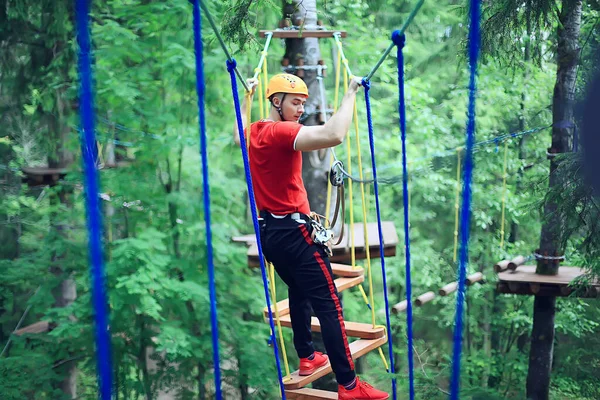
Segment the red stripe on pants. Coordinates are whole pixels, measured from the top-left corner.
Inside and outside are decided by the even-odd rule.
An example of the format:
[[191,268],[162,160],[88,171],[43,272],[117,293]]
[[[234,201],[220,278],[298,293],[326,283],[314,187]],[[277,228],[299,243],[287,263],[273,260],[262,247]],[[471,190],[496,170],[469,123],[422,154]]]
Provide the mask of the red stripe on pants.
[[[320,266],[327,280],[330,294],[331,297],[334,301],[338,319],[344,343],[345,352],[351,369],[355,368],[349,347],[344,322],[342,312],[342,308],[338,298],[332,277],[320,253],[317,250],[313,255]],[[314,244],[307,229],[304,225],[300,225],[300,228],[305,239],[309,245]]]

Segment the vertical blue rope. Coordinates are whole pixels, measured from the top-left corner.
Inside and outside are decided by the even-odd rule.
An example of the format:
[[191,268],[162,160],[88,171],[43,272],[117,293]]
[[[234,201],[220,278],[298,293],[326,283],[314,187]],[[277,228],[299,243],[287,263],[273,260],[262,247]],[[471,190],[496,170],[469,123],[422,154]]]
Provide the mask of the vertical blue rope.
[[400,129],[401,133],[402,149],[403,183],[404,232],[405,240],[405,254],[406,262],[405,269],[407,309],[406,308],[407,320],[407,327],[409,382],[409,392],[410,400],[414,400],[415,395],[414,390],[414,371],[413,348],[412,294],[411,271],[410,239],[409,226],[409,196],[406,145],[406,112],[405,99],[404,76],[404,65],[403,48],[405,44],[405,35],[396,30],[392,35],[392,41],[397,45],[397,63],[399,94],[399,100],[398,104]]
[[[378,230],[380,256],[382,271],[384,297],[385,301],[386,320],[388,337],[388,346],[390,362],[390,373],[395,374],[394,358],[393,353],[393,346],[390,319],[390,310],[388,298],[387,283],[385,265],[384,248],[381,219],[379,197],[376,164],[372,118],[369,92],[371,83],[363,78],[362,84],[365,89],[365,97],[370,146],[372,165],[374,184],[374,192],[376,207]],[[396,400],[397,396],[396,389],[396,376],[392,375],[392,391],[393,399]]]
[[80,81],[80,116],[81,120],[80,139],[84,167],[88,238],[90,266],[90,272],[95,320],[95,333],[96,357],[99,391],[102,400],[111,400],[112,378],[111,349],[103,259],[102,240],[102,219],[99,198],[99,185],[96,167],[96,147],[92,65],[91,54],[91,44],[89,28],[89,0],[76,0],[77,41],[79,46],[78,59],[78,66]]
[[282,400],[286,398],[279,356],[279,351],[277,342],[273,317],[271,309],[271,305],[265,266],[260,235],[260,231],[257,212],[255,205],[256,205],[250,169],[246,141],[244,133],[238,90],[235,73],[236,63],[235,58],[227,62],[227,67],[230,77],[236,115],[237,124],[239,131],[240,145],[242,152],[246,178],[249,199],[258,251],[266,302],[269,313],[269,319],[271,331],[271,337],[270,341],[273,346],[280,386]]
[[205,86],[203,64],[202,24],[199,4],[197,0],[191,0],[193,7],[193,27],[195,48],[196,80],[197,101],[199,117],[200,150],[202,162],[203,190],[204,215],[205,219],[207,254],[210,306],[210,312],[212,339],[214,373],[216,393],[216,400],[222,400],[220,363],[219,354],[219,341],[215,279],[212,238],[210,202],[210,193],[207,148],[207,143],[205,109]]
[[476,83],[477,68],[480,45],[480,0],[470,0],[470,9],[469,50],[469,63],[470,71],[469,94],[468,117],[464,164],[463,187],[461,214],[460,241],[460,247],[458,271],[458,289],[456,307],[453,353],[453,358],[450,400],[459,400],[460,384],[460,366],[462,347],[462,340],[464,305],[466,286],[466,277],[468,258],[468,249],[470,229],[471,203],[472,194],[471,190],[473,170],[473,151],[475,140],[475,108],[477,88]]

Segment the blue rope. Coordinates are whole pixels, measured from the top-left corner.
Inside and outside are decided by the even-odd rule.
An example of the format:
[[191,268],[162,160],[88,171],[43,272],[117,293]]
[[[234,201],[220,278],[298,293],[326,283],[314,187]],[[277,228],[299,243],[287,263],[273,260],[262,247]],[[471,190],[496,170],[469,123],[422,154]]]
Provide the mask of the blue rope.
[[470,71],[469,94],[468,117],[466,141],[466,149],[464,161],[463,189],[461,213],[460,244],[460,250],[458,270],[458,290],[456,306],[451,387],[450,400],[459,400],[460,382],[460,366],[462,347],[463,315],[466,286],[466,277],[468,258],[468,249],[470,229],[471,203],[471,189],[473,170],[473,151],[475,140],[475,117],[476,111],[475,107],[477,90],[476,83],[477,68],[480,45],[480,0],[471,0],[470,7],[469,52],[469,63]]
[[249,199],[258,250],[265,296],[266,301],[269,314],[269,319],[271,331],[270,343],[272,344],[275,356],[282,400],[286,399],[280,362],[278,346],[276,338],[276,334],[272,312],[265,266],[260,235],[260,230],[258,222],[257,208],[253,205],[256,204],[250,170],[246,141],[244,133],[238,90],[235,72],[237,62],[233,59],[226,62],[230,77],[236,115],[237,124],[239,131],[240,145],[242,152],[246,178]]
[[196,88],[198,99],[197,103],[198,107],[199,118],[200,150],[202,162],[203,192],[204,214],[205,220],[209,287],[210,305],[210,313],[212,337],[214,373],[216,391],[215,395],[217,400],[222,400],[221,383],[221,377],[219,355],[219,341],[215,279],[212,238],[210,203],[210,193],[208,163],[206,127],[205,108],[205,87],[203,63],[202,24],[198,0],[191,0],[193,7],[193,26],[195,49],[196,77]]
[[404,63],[403,48],[405,44],[405,35],[397,30],[392,33],[392,40],[397,47],[397,63],[399,94],[399,101],[398,105],[402,147],[403,185],[404,230],[405,242],[405,252],[406,262],[405,269],[407,309],[406,308],[407,320],[408,357],[409,377],[409,388],[410,400],[414,400],[414,375],[413,346],[412,295],[411,270],[410,242],[409,227],[409,198],[408,179],[406,145],[406,114],[405,99],[404,76]]
[[[388,335],[390,366],[391,373],[395,374],[392,337],[391,333],[390,314],[390,310],[388,298],[387,283],[385,265],[384,248],[379,198],[374,144],[373,123],[372,118],[369,92],[371,83],[363,78],[362,84],[365,89],[365,97],[370,146],[372,165],[374,184],[374,192],[376,207],[379,241],[380,258],[381,262],[386,315],[387,331]],[[396,377],[392,374],[392,391],[394,400],[397,398],[396,389]]]
[[90,34],[89,29],[89,0],[76,0],[77,39],[79,47],[78,58],[78,65],[80,81],[80,109],[81,127],[80,140],[84,166],[87,219],[88,241],[90,264],[90,273],[95,320],[95,332],[96,358],[99,390],[101,399],[110,400],[112,391],[112,377],[111,348],[109,328],[109,320],[107,308],[107,297],[105,289],[105,277],[103,261],[102,236],[102,219],[99,198],[99,184],[96,166],[96,146],[92,67]]

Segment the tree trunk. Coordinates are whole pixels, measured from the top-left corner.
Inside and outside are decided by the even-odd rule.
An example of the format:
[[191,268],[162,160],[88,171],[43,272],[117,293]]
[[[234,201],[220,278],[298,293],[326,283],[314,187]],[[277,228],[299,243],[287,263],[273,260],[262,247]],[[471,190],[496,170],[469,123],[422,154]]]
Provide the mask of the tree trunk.
[[[326,205],[327,181],[327,175],[329,164],[328,152],[321,152],[316,151],[303,153],[303,178],[312,210],[324,215]],[[286,39],[286,50],[285,55],[291,66],[297,65],[303,61],[305,66],[316,66],[321,58],[318,38],[307,38],[305,39]],[[290,18],[292,24],[298,26],[302,25],[306,28],[317,24],[317,9],[316,0],[294,0],[290,3],[284,0],[283,5],[284,18]],[[302,123],[307,126],[318,125],[317,116],[317,108],[322,100],[316,70],[299,70],[294,72],[307,82],[310,96],[305,106],[307,119]]]
[[[56,148],[54,154],[49,154],[48,163],[49,168],[68,168],[74,161],[73,153],[67,144],[72,131],[67,122],[70,111],[73,107],[69,104],[65,104],[66,94],[66,89],[57,89],[56,94],[56,106],[55,115],[48,115],[49,121],[50,134],[55,137]],[[65,254],[54,254],[52,258],[51,273],[64,280],[57,287],[52,290],[55,302],[54,307],[66,307],[72,304],[77,298],[77,293],[75,281],[71,275],[64,271],[61,262],[65,258]],[[59,387],[66,396],[73,399],[77,397],[77,369],[75,361],[69,361],[63,368],[67,371],[63,381],[59,382]],[[51,217],[51,229],[55,230],[58,237],[67,240],[71,228],[65,223],[66,217],[54,214]],[[64,209],[71,209],[70,193],[63,186],[58,193],[53,196],[53,202],[58,201]],[[62,78],[66,83],[68,80],[69,67],[67,64],[61,72]],[[64,52],[65,43],[59,41],[56,45],[56,53]]]
[[[553,99],[553,115],[552,146],[548,153],[555,154],[570,152],[572,137],[574,92],[579,51],[578,42],[581,22],[582,0],[564,0],[559,18],[557,58],[557,79],[555,85]],[[550,376],[553,356],[555,307],[556,297],[535,297],[529,366],[527,381],[527,398],[534,400],[547,400],[549,396]],[[541,233],[539,253],[543,255],[554,256],[563,254],[566,241],[564,216],[558,213],[557,204],[551,200],[544,205],[544,217]],[[551,157],[550,165],[549,190],[556,189],[563,185],[562,179],[557,172],[559,160]],[[555,275],[558,271],[558,261],[540,259],[538,263],[536,272],[540,274]]]

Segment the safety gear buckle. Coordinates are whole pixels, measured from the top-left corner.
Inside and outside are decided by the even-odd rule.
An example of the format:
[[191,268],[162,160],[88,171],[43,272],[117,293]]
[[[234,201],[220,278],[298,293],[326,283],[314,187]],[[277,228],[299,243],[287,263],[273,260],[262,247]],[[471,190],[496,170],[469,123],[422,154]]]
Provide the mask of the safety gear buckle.
[[333,231],[324,227],[320,220],[321,216],[315,213],[311,213],[310,217],[312,230],[311,237],[314,243],[322,246],[329,257],[332,257],[331,240],[333,239],[334,235]]

